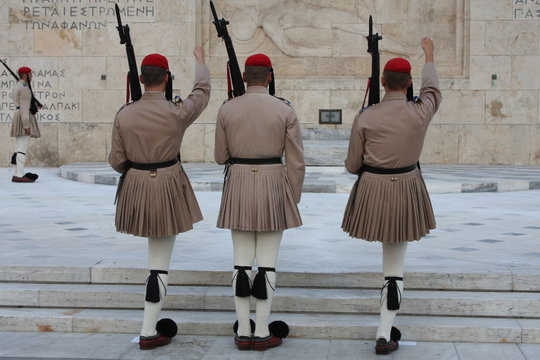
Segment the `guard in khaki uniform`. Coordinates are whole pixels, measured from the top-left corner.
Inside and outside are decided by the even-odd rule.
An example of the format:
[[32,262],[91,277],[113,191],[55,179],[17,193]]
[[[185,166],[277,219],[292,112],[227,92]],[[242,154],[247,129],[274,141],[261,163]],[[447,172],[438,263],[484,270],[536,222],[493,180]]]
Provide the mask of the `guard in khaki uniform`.
[[169,343],[171,338],[157,333],[156,326],[168,282],[168,272],[172,251],[177,234],[192,229],[192,224],[203,219],[194,193],[180,162],[179,151],[184,133],[189,125],[195,121],[208,104],[210,93],[210,76],[208,67],[204,64],[204,49],[198,45],[193,52],[197,61],[194,88],[188,97],[178,104],[166,100],[164,93],[169,78],[167,58],[158,54],[152,54],[145,57],[142,63],[140,78],[146,89],[141,99],[123,107],[117,114],[114,121],[111,150],[108,160],[111,166],[117,171],[123,173],[123,184],[119,186],[116,216],[116,225],[117,231],[143,237],[148,237],[148,242],[150,275],[147,282],[144,318],[139,344],[141,349],[150,349]]
[[[233,289],[238,326],[235,342],[239,350],[261,350],[280,345],[282,341],[280,335],[272,334],[269,328],[268,321],[276,280],[275,267],[283,230],[300,226],[301,220],[297,207],[300,200],[305,170],[301,132],[295,112],[288,102],[268,94],[267,88],[272,78],[270,59],[264,54],[249,56],[245,64],[244,81],[248,82],[246,93],[223,104],[218,113],[215,136],[215,159],[218,164],[225,164],[228,168],[223,191],[217,227],[231,229],[234,251]],[[251,295],[256,299],[256,315],[255,330],[253,335],[250,324]],[[259,269],[252,280],[252,268],[255,258]],[[282,163],[282,156],[285,151],[286,167]]]
[[422,42],[426,62],[422,72],[422,84],[418,100],[414,102],[406,100],[406,92],[412,81],[410,73],[411,67],[407,60],[400,58],[391,59],[385,66],[382,81],[386,94],[380,103],[362,110],[354,119],[345,166],[349,172],[360,175],[351,192],[345,212],[342,227],[352,237],[383,243],[383,269],[385,280],[382,293],[380,325],[376,335],[376,354],[388,354],[398,348],[399,330],[391,328],[400,305],[403,288],[403,273],[406,248],[409,241],[418,240],[435,228],[435,220],[430,200],[418,164],[428,126],[439,106],[442,98],[439,88],[437,73],[433,61],[433,41],[425,37]]
[[18,69],[19,79],[12,92],[16,110],[13,117],[10,136],[16,138],[16,152],[13,154],[11,162],[15,166],[14,173],[12,177],[12,182],[27,183],[32,183],[38,178],[38,174],[28,173],[24,173],[25,164],[28,146],[31,138],[37,138],[41,137],[39,127],[35,117],[30,111],[32,99],[32,92],[29,86],[32,79],[32,70],[28,67],[22,67]]

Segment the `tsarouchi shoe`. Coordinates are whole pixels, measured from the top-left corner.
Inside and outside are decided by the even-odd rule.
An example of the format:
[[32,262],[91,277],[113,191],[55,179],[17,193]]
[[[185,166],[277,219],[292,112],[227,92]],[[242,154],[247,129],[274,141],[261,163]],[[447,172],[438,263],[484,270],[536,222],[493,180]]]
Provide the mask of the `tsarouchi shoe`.
[[239,350],[251,350],[252,346],[252,337],[248,336],[241,336],[235,335],[235,336],[234,340],[235,344]]
[[391,353],[399,348],[399,344],[398,341],[393,340],[387,341],[383,338],[381,338],[376,341],[376,345],[375,349],[377,355],[386,355]]
[[148,350],[153,349],[157,347],[166,345],[170,343],[171,342],[171,338],[164,335],[158,334],[154,336],[144,337],[146,336],[140,336],[139,341],[139,348],[142,350]]
[[253,339],[252,350],[263,351],[273,347],[276,347],[282,344],[282,338],[270,334],[268,337],[261,338],[259,337],[254,337]]
[[26,176],[20,177],[13,176],[12,178],[12,182],[21,183],[31,183],[35,182],[35,179],[32,179]]
[[37,180],[39,176],[36,174],[28,172],[29,173],[27,173],[23,176],[26,177],[35,181],[36,180]]

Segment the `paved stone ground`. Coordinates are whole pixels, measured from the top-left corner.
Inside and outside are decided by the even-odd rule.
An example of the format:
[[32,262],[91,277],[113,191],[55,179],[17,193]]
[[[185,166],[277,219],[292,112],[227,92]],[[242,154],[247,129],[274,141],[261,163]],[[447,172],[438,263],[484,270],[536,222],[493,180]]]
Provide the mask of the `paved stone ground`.
[[[463,165],[423,165],[422,170],[428,189],[432,193],[487,192],[521,191],[532,189],[540,189],[540,167],[526,166],[485,166]],[[304,192],[329,193],[341,193],[348,194],[356,179],[355,175],[349,174],[342,166],[307,166],[304,187]],[[61,173],[62,177],[82,182],[115,185],[119,175],[105,163],[77,163],[61,166]],[[188,173],[194,189],[200,191],[221,191],[223,180],[223,166],[207,163],[184,163],[184,167]]]
[[399,350],[388,356],[376,356],[373,349],[375,343],[366,341],[341,340],[285,339],[282,346],[262,352],[236,350],[231,337],[185,336],[176,336],[170,345],[149,351],[140,351],[136,345],[130,342],[134,334],[83,334],[41,333],[1,333],[2,343],[10,346],[0,346],[0,360],[40,360],[45,359],[66,360],[76,359],[87,360],[101,359],[105,360],[118,359],[137,360],[141,359],[172,360],[325,360],[346,360],[359,359],[364,360],[387,359],[414,360],[530,360],[539,359],[540,345],[449,343],[402,343]]
[[[0,265],[45,265],[90,266],[98,263],[141,268],[146,267],[146,240],[114,231],[114,186],[82,183],[60,178],[58,168],[29,169],[40,174],[40,179],[34,184],[16,184],[10,182],[11,172],[10,168],[0,168],[0,179],[5,179],[0,188]],[[540,250],[538,246],[540,235],[540,190],[510,192],[433,194],[432,200],[439,228],[426,238],[409,246],[405,271],[497,273],[528,274],[537,278],[540,273]],[[0,337],[0,359],[78,358],[88,359],[326,359],[375,358],[370,341],[289,339],[284,346],[264,353],[240,353],[234,349],[229,337],[178,337],[171,346],[146,353],[138,351],[129,341],[133,335],[92,334],[2,333]],[[364,242],[350,238],[340,230],[341,216],[347,200],[346,194],[305,193],[300,207],[305,226],[287,231],[283,239],[278,268],[283,271],[310,272],[356,272],[381,270],[381,255],[380,244]],[[215,228],[220,196],[219,192],[196,192],[206,220],[196,225],[195,230],[179,235],[173,256],[171,269],[206,270],[230,270],[232,250],[228,231]],[[538,345],[445,343],[417,343],[403,346],[391,359],[540,359]],[[483,175],[469,171],[467,177]]]

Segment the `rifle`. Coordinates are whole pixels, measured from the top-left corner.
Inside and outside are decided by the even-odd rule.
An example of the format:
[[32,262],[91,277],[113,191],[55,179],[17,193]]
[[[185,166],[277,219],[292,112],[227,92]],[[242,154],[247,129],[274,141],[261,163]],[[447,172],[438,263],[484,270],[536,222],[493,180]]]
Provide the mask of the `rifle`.
[[373,24],[372,17],[370,14],[369,21],[369,34],[366,38],[368,43],[368,48],[367,52],[371,54],[372,60],[372,70],[371,75],[368,80],[368,83],[364,100],[362,107],[363,108],[365,104],[366,97],[369,91],[368,106],[376,104],[380,102],[380,87],[379,83],[380,73],[380,58],[378,42],[383,38],[377,33],[373,34]]
[[142,96],[140,83],[137,69],[137,65],[133,47],[131,40],[130,34],[130,30],[128,25],[122,25],[119,6],[115,3],[115,10],[118,24],[117,29],[119,33],[120,39],[120,44],[125,44],[129,68],[129,71],[127,77],[127,84],[126,103],[130,102],[129,101],[130,94],[130,86],[131,88],[131,99],[135,101],[139,100]]
[[244,84],[237,59],[232,42],[227,29],[229,22],[223,18],[219,20],[212,0],[210,0],[210,5],[214,20],[213,23],[215,26],[217,31],[218,37],[222,38],[225,44],[229,59],[227,66],[228,95],[228,99],[239,96],[245,93],[245,89]]
[[[34,115],[38,112],[38,108],[42,108],[43,106],[34,96],[30,81],[29,83],[28,81],[28,86],[31,92],[31,98],[30,111],[32,115]],[[2,63],[15,79],[18,82],[20,80],[18,76],[11,70],[7,64],[7,63],[0,59],[1,64]]]

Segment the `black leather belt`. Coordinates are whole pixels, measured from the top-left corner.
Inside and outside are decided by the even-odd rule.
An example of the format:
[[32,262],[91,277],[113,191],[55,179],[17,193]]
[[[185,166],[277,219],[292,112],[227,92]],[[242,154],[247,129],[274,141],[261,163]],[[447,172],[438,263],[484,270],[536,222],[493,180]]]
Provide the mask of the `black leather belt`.
[[147,170],[151,171],[156,170],[160,168],[170,167],[178,162],[178,159],[174,159],[168,161],[156,163],[139,163],[131,162],[129,163],[130,167],[135,169],[142,170]]
[[406,167],[390,169],[386,168],[373,167],[368,165],[363,165],[360,171],[361,172],[366,172],[378,174],[400,174],[409,172],[417,168],[417,163]]
[[280,164],[283,162],[282,161],[281,157],[276,157],[272,158],[229,158],[228,164],[252,164],[256,165],[269,164]]
[[[124,180],[129,169],[132,168],[140,170],[156,171],[159,168],[163,168],[172,166],[178,162],[182,162],[179,154],[175,159],[163,162],[155,163],[138,163],[132,162],[128,160],[126,170],[122,174],[118,182],[115,198],[114,204],[116,204],[123,185]],[[155,173],[150,173],[151,177],[155,177],[158,175]]]

